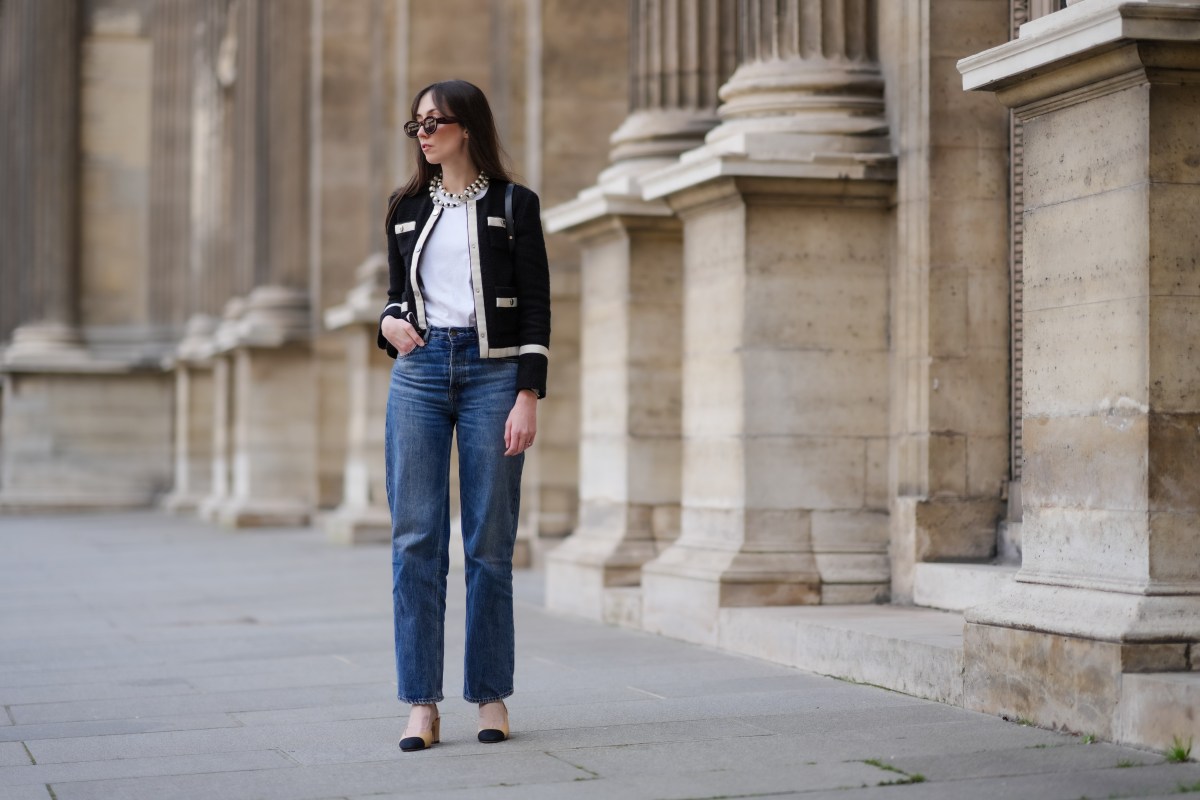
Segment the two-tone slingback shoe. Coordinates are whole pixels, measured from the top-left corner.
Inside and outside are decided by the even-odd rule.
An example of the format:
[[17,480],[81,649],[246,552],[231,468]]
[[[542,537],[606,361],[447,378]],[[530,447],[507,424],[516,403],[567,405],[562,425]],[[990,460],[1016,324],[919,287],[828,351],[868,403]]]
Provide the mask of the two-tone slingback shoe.
[[405,752],[419,751],[430,748],[434,744],[440,742],[440,715],[433,717],[430,728],[420,732],[416,735],[403,738],[399,743],[400,749]]
[[[478,734],[478,740],[482,743],[497,743],[505,741],[509,735],[509,727],[507,709],[502,700],[494,703],[480,704],[480,728]],[[484,719],[484,705],[499,705],[502,712],[502,719],[498,722],[494,719],[489,719],[485,724]]]

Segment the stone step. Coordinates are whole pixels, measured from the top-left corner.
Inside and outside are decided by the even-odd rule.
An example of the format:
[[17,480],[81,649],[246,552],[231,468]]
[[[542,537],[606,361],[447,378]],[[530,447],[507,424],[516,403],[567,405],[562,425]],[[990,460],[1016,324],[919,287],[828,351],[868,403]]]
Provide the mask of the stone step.
[[720,611],[718,644],[722,649],[769,660],[817,673],[879,686],[923,698],[961,706],[963,701],[963,618],[961,614],[920,608],[879,605],[848,605],[840,606],[808,606],[729,608]]
[[991,599],[1009,582],[1013,580],[1019,568],[1017,565],[970,564],[963,563],[919,563],[914,566],[913,585],[913,601],[917,606],[960,612]]
[[1126,673],[1122,675],[1120,702],[1116,727],[1118,741],[1167,751],[1172,747],[1176,737],[1185,743],[1191,741],[1200,745],[1200,672],[1171,672],[1167,673]]

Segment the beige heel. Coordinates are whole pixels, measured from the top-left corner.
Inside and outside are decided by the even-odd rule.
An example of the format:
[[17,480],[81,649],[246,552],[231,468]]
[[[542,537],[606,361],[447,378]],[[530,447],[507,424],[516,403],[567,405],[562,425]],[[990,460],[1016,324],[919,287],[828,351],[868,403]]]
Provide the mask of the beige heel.
[[[504,710],[504,718],[499,728],[480,728],[478,735],[478,740],[482,743],[498,743],[506,740],[509,736],[509,726],[507,709],[502,700],[498,702]],[[480,710],[486,704],[480,704]]]
[[400,749],[405,752],[411,752],[427,749],[436,743],[440,743],[440,714],[437,714],[432,720],[430,728],[415,735],[403,738],[399,743]]

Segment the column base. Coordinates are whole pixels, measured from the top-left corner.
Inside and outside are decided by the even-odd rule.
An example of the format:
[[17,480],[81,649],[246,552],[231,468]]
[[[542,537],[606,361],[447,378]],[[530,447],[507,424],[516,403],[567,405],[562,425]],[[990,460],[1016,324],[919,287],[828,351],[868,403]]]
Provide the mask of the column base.
[[534,563],[534,546],[533,541],[527,538],[518,538],[514,545],[513,564],[513,569],[528,569],[533,567]]
[[677,541],[660,556],[642,567],[642,622],[644,630],[715,647],[718,643],[719,617],[722,608],[735,607],[809,605],[821,603],[821,582],[811,553],[718,551]]
[[1052,728],[1091,733],[1108,740],[1118,737],[1123,675],[1188,670],[1191,643],[1200,641],[1200,597],[1131,595],[1097,590],[1014,582],[992,601],[967,611],[964,635],[965,674],[964,705],[973,710],[1027,719]]
[[194,494],[183,492],[172,492],[162,498],[159,502],[159,507],[166,512],[177,515],[188,513],[197,512],[205,499],[205,495]]
[[65,489],[59,490],[0,490],[0,511],[7,513],[35,513],[68,512],[72,513],[150,508],[155,504],[155,493],[147,491],[113,491],[91,492],[84,490]]
[[997,498],[927,498],[901,496],[892,500],[890,518],[891,593],[894,601],[908,603],[913,601],[916,564],[927,562],[966,561],[980,562],[989,561],[996,554],[998,525],[1004,516],[1004,502]]
[[615,601],[610,596],[616,592],[638,586],[641,581],[641,566],[655,555],[652,542],[601,542],[582,540],[578,532],[546,556],[546,607],[553,611],[571,614],[608,623],[615,623],[610,613]]
[[309,505],[293,500],[231,499],[211,511],[213,520],[224,527],[236,530],[241,529],[265,527],[302,527],[308,525],[313,515],[313,509]]
[[22,325],[13,331],[10,344],[3,352],[2,363],[10,369],[23,369],[34,371],[79,368],[87,369],[93,362],[76,326],[60,323],[42,322]]
[[658,555],[652,529],[653,507],[619,503],[603,503],[589,502],[583,507],[581,527],[546,558],[546,604],[549,609],[607,622],[606,609],[612,604],[605,598],[611,588],[640,586],[642,566]]
[[233,352],[229,475],[228,494],[215,511],[216,522],[230,528],[288,526],[307,526],[317,509],[317,412],[314,362],[311,349],[303,345],[288,345],[276,348],[240,347]]
[[330,542],[341,545],[380,544],[391,543],[391,520],[389,510],[385,507],[343,506],[331,512],[320,515],[319,522]]
[[148,507],[171,485],[171,385],[163,374],[149,371],[82,372],[64,371],[9,371],[4,375],[0,422],[0,506],[7,510],[68,511]]
[[1126,674],[1122,676],[1119,722],[1114,740],[1118,742],[1165,751],[1176,743],[1176,736],[1180,740],[1200,741],[1200,722],[1194,710],[1200,707],[1200,666],[1194,654],[1190,671],[1154,674]]

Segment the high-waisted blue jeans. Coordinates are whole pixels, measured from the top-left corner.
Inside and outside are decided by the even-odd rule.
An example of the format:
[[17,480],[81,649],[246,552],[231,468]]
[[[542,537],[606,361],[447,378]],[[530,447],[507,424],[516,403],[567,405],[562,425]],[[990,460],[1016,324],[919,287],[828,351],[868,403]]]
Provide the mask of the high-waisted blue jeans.
[[408,703],[431,703],[443,700],[444,625],[449,554],[449,475],[452,434],[457,430],[462,527],[467,585],[464,696],[472,704],[498,700],[513,694],[514,654],[512,559],[516,536],[523,455],[505,456],[504,427],[517,396],[515,360],[481,359],[474,329],[433,329],[425,345],[397,358],[392,369],[386,417],[386,481],[392,520],[395,649],[399,700]]

